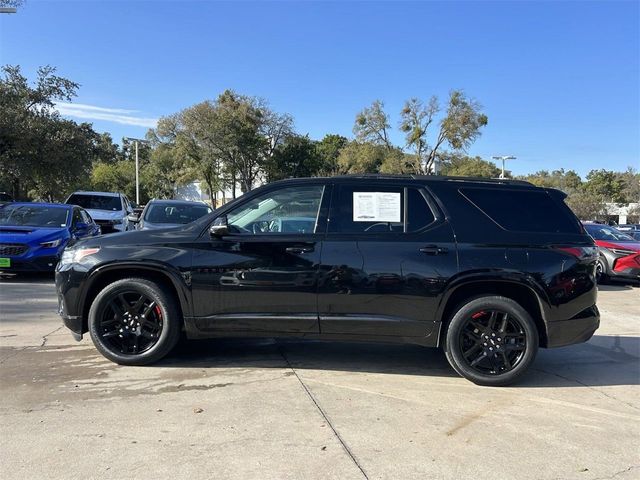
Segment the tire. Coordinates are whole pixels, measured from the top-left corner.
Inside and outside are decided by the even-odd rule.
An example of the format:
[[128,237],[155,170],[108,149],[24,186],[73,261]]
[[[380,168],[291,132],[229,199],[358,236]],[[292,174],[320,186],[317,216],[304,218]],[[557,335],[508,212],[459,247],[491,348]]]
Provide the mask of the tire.
[[539,334],[534,321],[524,308],[512,299],[499,296],[483,296],[472,299],[458,308],[450,322],[446,331],[445,352],[447,359],[456,372],[477,385],[492,386],[505,386],[513,383],[524,374],[536,357],[539,343]]
[[609,283],[610,277],[607,273],[608,271],[607,262],[604,257],[600,256],[596,262],[596,270],[595,274],[597,283],[600,284],[604,284]]
[[96,348],[104,357],[120,365],[146,365],[156,362],[166,356],[175,346],[180,336],[182,321],[176,304],[177,300],[166,288],[151,281],[139,278],[126,278],[115,282],[107,286],[95,297],[89,312],[88,327],[91,338]]

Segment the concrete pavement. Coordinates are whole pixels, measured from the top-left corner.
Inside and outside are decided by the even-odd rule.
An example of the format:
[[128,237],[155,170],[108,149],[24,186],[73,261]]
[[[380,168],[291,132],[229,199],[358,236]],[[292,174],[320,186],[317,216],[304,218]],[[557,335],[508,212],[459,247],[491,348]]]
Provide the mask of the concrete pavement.
[[516,387],[496,389],[476,386],[454,374],[440,351],[408,346],[264,340],[222,340],[183,342],[169,358],[151,367],[120,367],[102,359],[88,338],[77,344],[61,325],[50,278],[0,279],[0,478],[15,479],[159,478],[194,479],[227,478],[306,478],[561,479],[640,478],[640,288],[621,285],[603,286],[599,300],[603,322],[595,337],[586,344],[554,350],[541,350],[530,374]]

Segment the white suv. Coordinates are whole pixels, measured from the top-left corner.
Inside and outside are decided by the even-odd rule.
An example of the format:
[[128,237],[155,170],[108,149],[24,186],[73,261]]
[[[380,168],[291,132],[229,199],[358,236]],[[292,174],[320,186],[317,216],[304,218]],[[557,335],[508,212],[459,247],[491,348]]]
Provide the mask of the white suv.
[[128,220],[128,215],[134,212],[130,201],[124,194],[108,192],[98,192],[78,191],[70,195],[64,203],[71,204],[80,206],[87,210],[96,223],[101,227],[102,233],[121,232],[135,229],[135,225]]

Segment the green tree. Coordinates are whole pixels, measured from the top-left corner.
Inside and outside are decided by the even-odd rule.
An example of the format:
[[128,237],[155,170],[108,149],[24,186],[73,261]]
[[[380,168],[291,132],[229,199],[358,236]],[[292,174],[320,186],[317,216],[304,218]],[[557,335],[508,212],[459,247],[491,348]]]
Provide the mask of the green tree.
[[[91,182],[93,189],[101,191],[110,191],[123,193],[130,198],[135,198],[135,162],[128,160],[122,160],[112,163],[107,163],[99,162],[94,165],[91,174]],[[141,194],[141,202],[145,202],[149,199],[142,189]]]
[[[484,160],[478,156],[474,157],[449,153],[440,156],[441,172],[443,175],[476,177],[485,178],[498,178],[501,173],[501,169],[497,167],[494,163]],[[505,172],[507,177],[511,177],[510,172]]]
[[370,107],[365,108],[360,112],[356,116],[353,132],[358,142],[363,143],[370,143],[384,147],[390,150],[393,146],[390,141],[388,132],[390,128],[389,117],[384,110],[384,103],[379,100],[375,100]]
[[[88,123],[79,125],[74,122],[62,119],[55,109],[55,101],[70,101],[76,94],[78,84],[55,74],[55,68],[47,66],[38,69],[35,82],[31,85],[18,66],[3,66],[3,76],[0,80],[0,177],[4,185],[12,191],[15,198],[21,198],[29,191],[44,198],[61,199],[65,192],[57,190],[71,188],[74,180],[80,183],[96,153],[97,136]],[[61,178],[53,177],[52,172],[56,172]]]
[[[431,144],[428,142],[429,127],[435,120],[435,116],[441,111],[436,97],[432,97],[426,105],[415,97],[406,102],[401,112],[400,130],[406,134],[406,146],[414,151],[412,162],[402,161],[403,165],[409,166],[414,173],[432,173],[435,169],[435,163],[442,148],[447,145],[454,150],[464,152],[480,136],[482,128],[488,124],[488,118],[482,111],[481,105],[476,101],[467,97],[462,90],[452,90],[449,95],[444,115],[439,122],[439,130]],[[394,149],[389,137],[390,119],[384,109],[384,104],[377,100],[357,114],[353,130],[359,144],[370,143],[383,147],[390,151]]]
[[176,189],[194,179],[194,175],[193,171],[182,158],[178,153],[177,148],[168,144],[161,144],[152,150],[149,161],[144,166],[141,173],[142,181],[146,195],[150,198],[173,198]]
[[322,159],[317,149],[316,143],[310,140],[308,136],[291,135],[280,145],[275,150],[273,156],[269,159],[265,165],[265,170],[266,178],[268,182],[289,178],[317,176],[323,166]]
[[624,193],[625,185],[623,179],[615,172],[602,169],[598,170],[592,170],[587,174],[585,183],[583,187],[585,191],[603,198],[606,202],[624,203],[626,199]]
[[347,138],[343,136],[335,134],[327,134],[323,139],[316,144],[316,148],[321,160],[322,166],[320,171],[320,175],[327,176],[337,175],[340,171],[338,161],[341,151],[349,142]]
[[606,210],[605,199],[600,195],[584,190],[577,190],[570,194],[565,201],[567,205],[571,208],[577,217],[582,220],[602,220],[605,218]]
[[377,173],[384,162],[386,154],[388,150],[385,146],[374,144],[370,142],[364,142],[352,141],[341,150],[338,159],[338,174]]

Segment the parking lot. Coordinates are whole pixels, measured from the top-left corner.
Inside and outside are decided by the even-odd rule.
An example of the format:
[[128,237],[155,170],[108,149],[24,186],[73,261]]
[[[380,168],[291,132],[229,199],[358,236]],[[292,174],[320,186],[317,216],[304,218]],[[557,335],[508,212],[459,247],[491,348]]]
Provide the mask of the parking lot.
[[640,288],[628,285],[604,285],[599,294],[602,325],[590,343],[554,350],[542,350],[526,379],[512,388],[481,388],[455,375],[440,351],[411,346],[334,343],[267,339],[182,342],[172,356],[150,367],[118,367],[99,356],[88,337],[77,344],[57,317],[54,287],[50,277],[0,280],[0,383],[1,387],[0,478],[119,478],[340,478],[431,478],[632,479],[640,476]]

